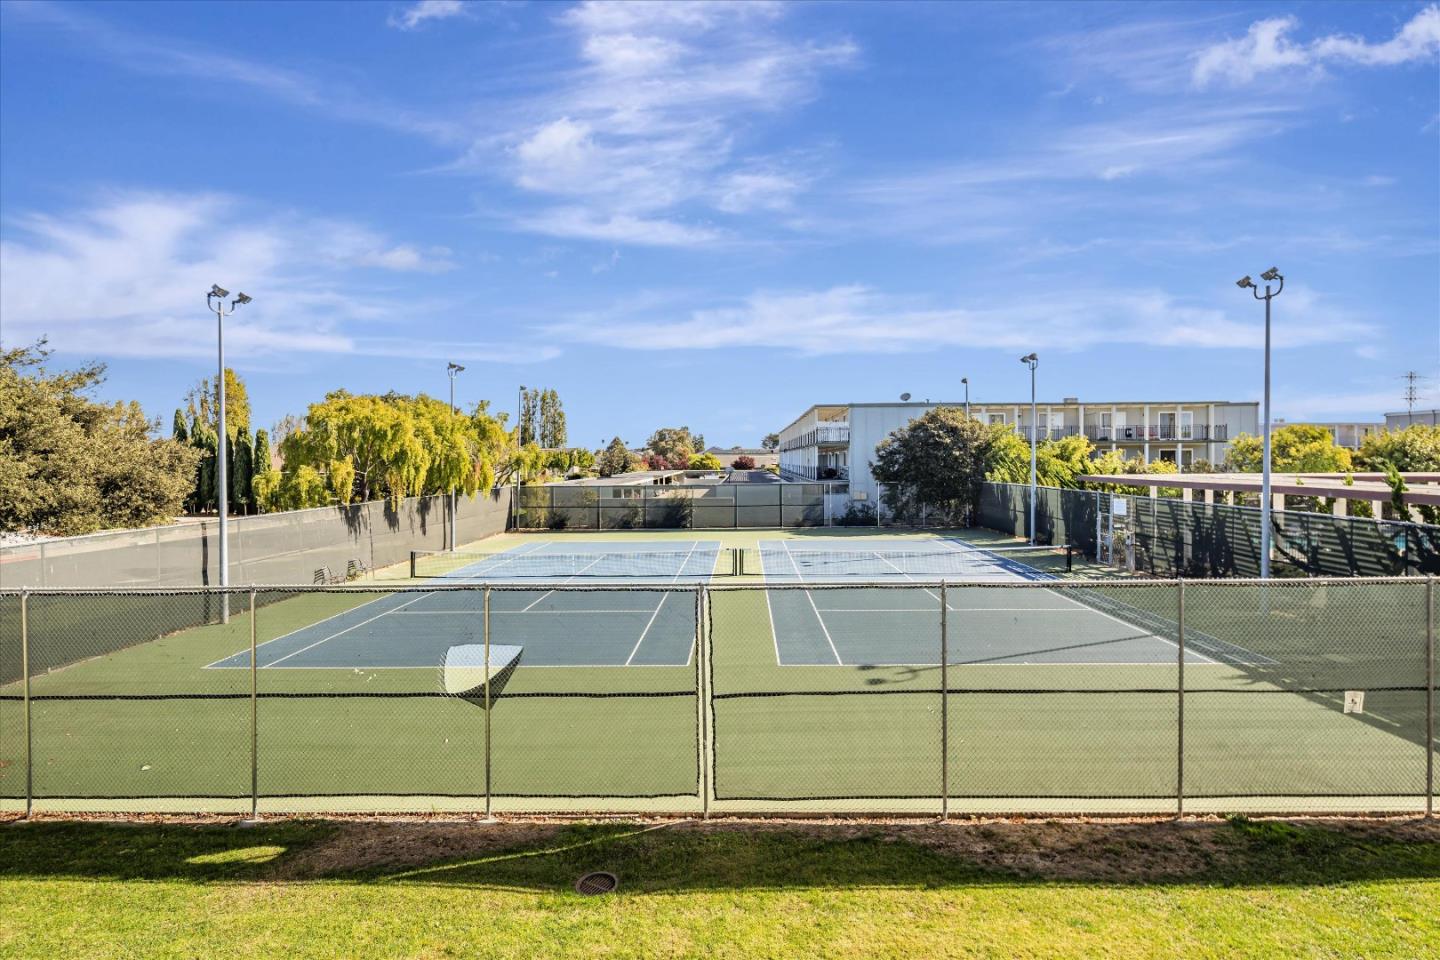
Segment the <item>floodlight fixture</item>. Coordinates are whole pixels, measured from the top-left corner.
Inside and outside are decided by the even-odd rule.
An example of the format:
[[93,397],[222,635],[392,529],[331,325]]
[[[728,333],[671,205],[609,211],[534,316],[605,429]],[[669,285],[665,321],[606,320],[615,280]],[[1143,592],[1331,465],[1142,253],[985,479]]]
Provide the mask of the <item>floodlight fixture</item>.
[[232,308],[236,305],[243,305],[252,302],[252,297],[240,291],[232,303]]
[[1255,285],[1248,274],[1236,282],[1237,287],[1242,289],[1251,288],[1255,286]]
[[1277,267],[1272,266],[1272,267],[1261,275],[1261,279],[1267,282],[1273,282],[1282,278]]
[[214,297],[222,299],[229,296],[229,291],[224,289],[217,285],[212,285],[212,288],[207,297]]

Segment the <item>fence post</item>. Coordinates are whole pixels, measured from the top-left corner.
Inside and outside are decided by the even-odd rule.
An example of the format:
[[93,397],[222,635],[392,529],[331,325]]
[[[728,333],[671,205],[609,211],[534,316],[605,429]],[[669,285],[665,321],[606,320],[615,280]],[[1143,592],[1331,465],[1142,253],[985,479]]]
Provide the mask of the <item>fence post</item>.
[[1185,666],[1185,581],[1180,578],[1177,582],[1177,741],[1176,818],[1184,818],[1184,772]]
[[941,822],[948,820],[949,780],[948,751],[948,584],[942,579],[940,593],[941,612],[940,627],[941,727]]
[[25,818],[30,818],[33,810],[33,746],[29,657],[28,612],[28,590],[22,590],[20,596],[20,624],[22,683],[24,707],[23,718],[25,745]]
[[1427,647],[1426,662],[1426,798],[1425,805],[1427,818],[1434,816],[1434,799],[1436,787],[1434,776],[1434,765],[1436,749],[1435,707],[1436,663],[1435,645],[1434,598],[1434,576],[1427,576],[1426,589],[1426,643]]
[[708,591],[703,583],[696,587],[696,631],[695,635],[696,653],[697,765],[699,774],[697,782],[702,810],[702,818],[708,819],[710,791],[708,780],[707,747],[707,732],[705,670],[707,660],[705,640],[706,633],[705,626]]
[[491,781],[492,775],[491,752],[491,692],[490,688],[491,606],[491,589],[489,585],[484,588],[483,601],[484,684],[484,790],[485,794],[484,811],[486,820],[492,820],[492,794]]
[[257,653],[257,593],[253,587],[250,591],[250,622],[249,635],[251,660],[250,669],[250,731],[251,821],[258,820],[258,676]]

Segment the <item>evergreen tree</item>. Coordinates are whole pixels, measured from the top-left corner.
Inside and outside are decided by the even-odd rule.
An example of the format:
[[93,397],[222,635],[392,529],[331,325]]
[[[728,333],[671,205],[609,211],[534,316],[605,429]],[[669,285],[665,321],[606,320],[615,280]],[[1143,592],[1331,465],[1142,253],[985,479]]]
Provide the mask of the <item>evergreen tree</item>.
[[256,479],[273,471],[268,431],[262,428],[256,431],[254,439],[251,464],[252,478],[249,494],[249,502],[252,510],[258,513],[260,509],[260,497],[257,488]]
[[233,510],[239,513],[248,513],[253,475],[253,445],[248,428],[241,428],[237,433],[232,447],[234,459],[230,466],[230,500]]
[[183,444],[189,442],[189,433],[185,417],[183,411],[177,408],[174,413],[172,429],[172,439]]

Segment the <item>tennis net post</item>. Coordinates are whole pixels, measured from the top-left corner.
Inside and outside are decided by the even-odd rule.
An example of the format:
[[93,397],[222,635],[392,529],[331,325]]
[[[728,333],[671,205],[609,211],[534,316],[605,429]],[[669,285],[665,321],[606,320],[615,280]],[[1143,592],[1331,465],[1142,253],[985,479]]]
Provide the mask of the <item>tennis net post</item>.
[[418,559],[418,551],[411,550],[409,554],[409,579],[418,579],[417,573]]

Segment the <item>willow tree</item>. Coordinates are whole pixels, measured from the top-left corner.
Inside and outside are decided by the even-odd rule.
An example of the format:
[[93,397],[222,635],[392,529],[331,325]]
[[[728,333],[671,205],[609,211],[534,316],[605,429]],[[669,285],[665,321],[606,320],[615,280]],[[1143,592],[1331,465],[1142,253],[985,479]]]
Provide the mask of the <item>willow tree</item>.
[[[494,484],[493,452],[507,443],[503,430],[495,420],[479,412],[469,416],[451,411],[447,404],[426,396],[411,397],[397,394],[355,396],[341,391],[310,407],[301,426],[289,433],[281,443],[285,469],[278,487],[269,476],[261,483],[267,494],[287,506],[316,506],[326,502],[385,499],[396,505],[402,498],[458,491],[470,495]],[[303,467],[320,479],[318,483],[308,476],[301,482],[299,472]]]

